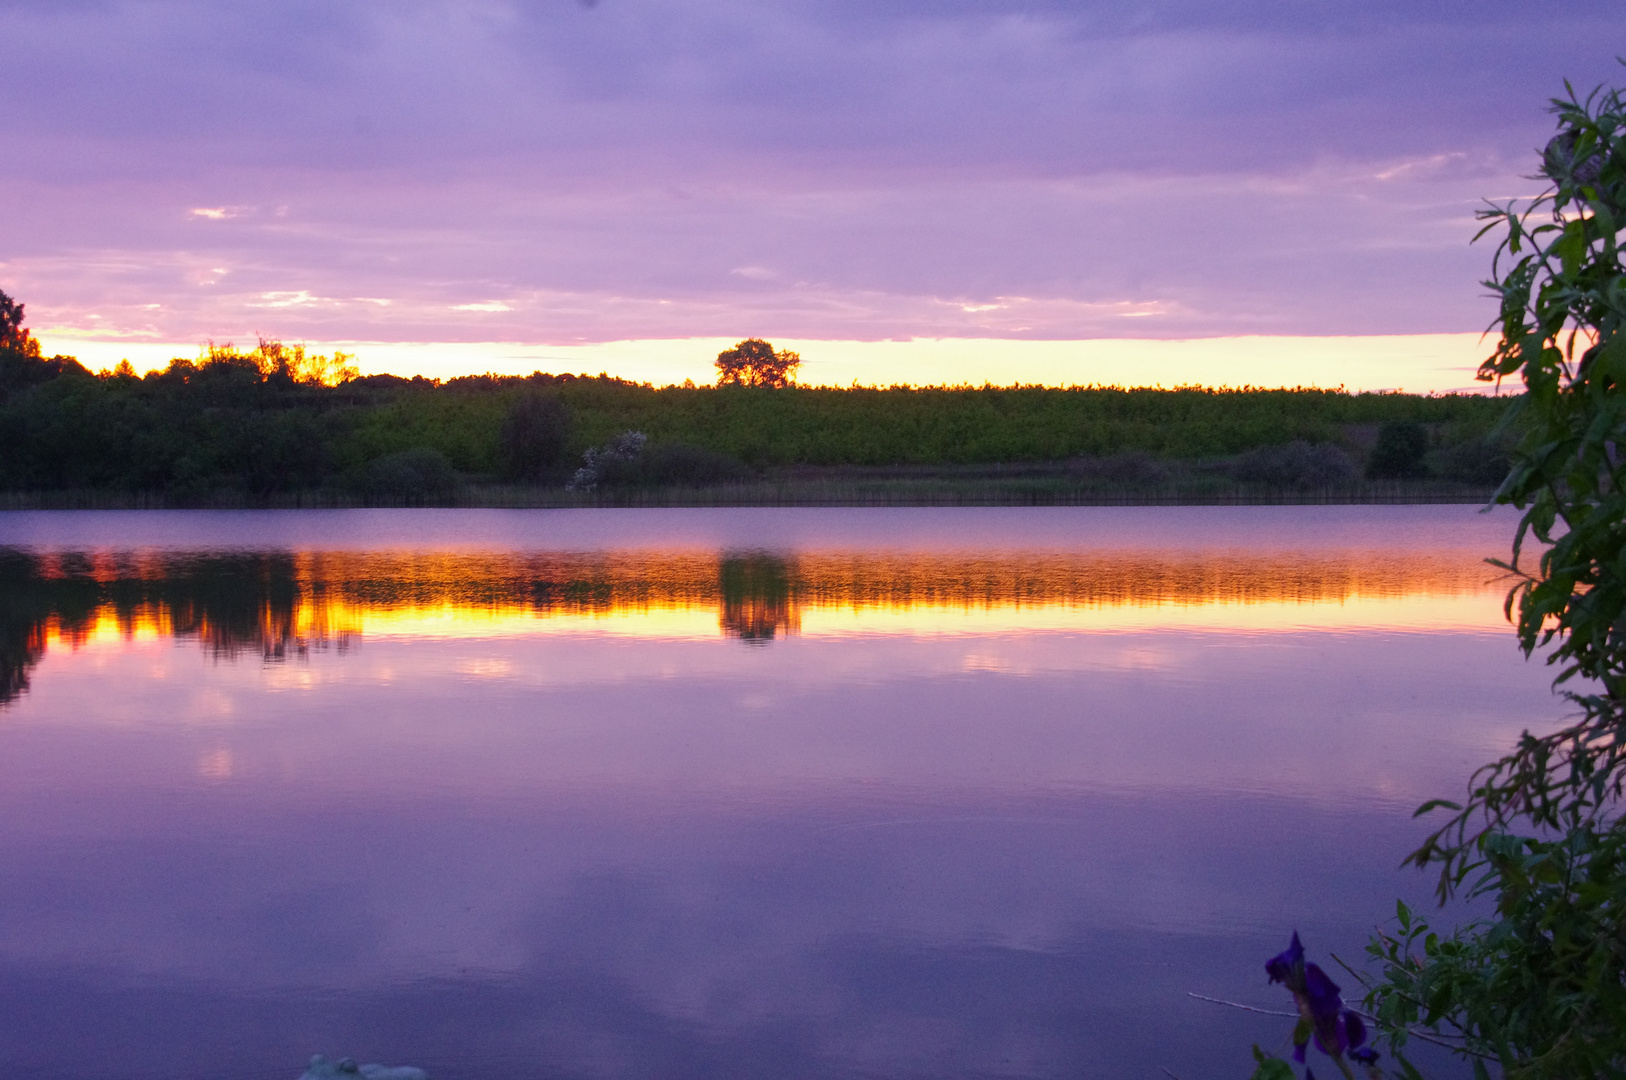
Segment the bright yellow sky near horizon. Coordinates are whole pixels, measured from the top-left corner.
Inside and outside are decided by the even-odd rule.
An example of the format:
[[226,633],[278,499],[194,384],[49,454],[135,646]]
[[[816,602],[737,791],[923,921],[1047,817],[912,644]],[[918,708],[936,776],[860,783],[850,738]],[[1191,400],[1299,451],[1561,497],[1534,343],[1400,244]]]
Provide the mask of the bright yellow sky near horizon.
[[[1478,333],[1445,334],[1350,336],[1243,336],[1178,340],[1124,339],[1041,341],[1002,339],[924,339],[880,341],[773,339],[775,347],[799,351],[804,361],[797,380],[804,385],[1050,385],[1323,387],[1363,391],[1399,390],[1416,393],[1491,392],[1472,376],[1492,345]],[[538,370],[552,373],[607,374],[656,385],[714,382],[714,357],[735,342],[724,338],[686,338],[561,345],[484,342],[470,343],[306,342],[316,352],[352,352],[362,373],[444,378],[481,373],[524,375]],[[47,330],[38,333],[45,352],[73,355],[95,371],[128,359],[141,372],[163,367],[172,357],[196,358],[200,345],[101,338]]]

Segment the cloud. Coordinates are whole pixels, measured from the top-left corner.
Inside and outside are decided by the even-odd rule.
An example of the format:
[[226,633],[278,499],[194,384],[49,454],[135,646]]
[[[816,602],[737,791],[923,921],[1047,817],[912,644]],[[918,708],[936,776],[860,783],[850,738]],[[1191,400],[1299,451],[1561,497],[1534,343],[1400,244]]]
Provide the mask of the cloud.
[[[158,0],[106,4],[0,1],[0,98],[15,121],[0,175],[0,230],[9,238],[0,283],[40,312],[165,306],[142,314],[178,341],[246,332],[267,295],[313,297],[285,306],[282,335],[449,341],[474,332],[536,342],[734,334],[743,326],[793,337],[1112,334],[1405,333],[1480,329],[1491,315],[1476,286],[1487,256],[1466,246],[1480,196],[1521,189],[1549,123],[1541,108],[1567,75],[1583,86],[1613,76],[1614,4],[1567,4],[1560,35],[1551,6],[1524,0],[1479,5],[1167,0],[1127,7],[1098,0],[696,0],[686,5],[620,0],[590,8],[563,0],[404,0],[400,3]],[[389,296],[390,305],[313,299]]]

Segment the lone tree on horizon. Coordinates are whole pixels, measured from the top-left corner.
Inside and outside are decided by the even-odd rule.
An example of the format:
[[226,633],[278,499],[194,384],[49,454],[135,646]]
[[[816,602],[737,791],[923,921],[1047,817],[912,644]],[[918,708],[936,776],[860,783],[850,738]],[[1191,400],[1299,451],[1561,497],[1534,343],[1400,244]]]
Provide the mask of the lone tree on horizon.
[[777,388],[791,385],[795,371],[802,361],[798,353],[787,350],[775,351],[770,343],[761,339],[753,338],[738,342],[732,349],[721,352],[714,363],[719,371],[718,386],[735,385]]

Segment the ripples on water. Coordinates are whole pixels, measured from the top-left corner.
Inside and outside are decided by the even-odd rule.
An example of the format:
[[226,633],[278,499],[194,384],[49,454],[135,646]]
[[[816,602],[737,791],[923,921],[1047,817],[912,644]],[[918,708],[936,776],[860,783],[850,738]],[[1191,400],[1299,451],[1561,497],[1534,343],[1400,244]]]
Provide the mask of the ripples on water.
[[1503,553],[1511,520],[1456,507],[1114,510],[437,512],[305,514],[17,514],[0,517],[0,971],[0,1062],[23,1074],[81,1076],[293,1075],[310,1052],[419,1062],[439,1076],[1104,1076],[1240,1073],[1252,1040],[1279,1041],[1280,1025],[1190,1001],[1186,990],[1277,1006],[1260,967],[1294,927],[1350,959],[1397,893],[1426,896],[1428,881],[1392,870],[1418,832],[1408,812],[1554,711],[1543,670],[1518,660],[1484,556]]

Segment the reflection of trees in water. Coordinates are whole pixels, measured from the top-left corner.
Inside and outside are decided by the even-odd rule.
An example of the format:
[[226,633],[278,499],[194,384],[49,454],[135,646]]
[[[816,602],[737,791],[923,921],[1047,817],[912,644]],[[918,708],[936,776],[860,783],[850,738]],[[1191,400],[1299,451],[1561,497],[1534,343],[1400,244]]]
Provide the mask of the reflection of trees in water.
[[0,704],[10,701],[27,689],[30,670],[43,656],[45,649],[45,627],[27,590],[14,584],[22,557],[8,552],[0,552]]
[[6,618],[0,629],[0,705],[9,702],[27,690],[30,672],[43,656],[45,651],[45,637],[43,627],[38,625],[15,626],[10,618]]
[[[331,636],[321,622],[299,617],[309,587],[301,585],[294,556],[283,552],[181,557],[140,563],[131,556],[91,556],[80,553],[40,556],[8,550],[0,553],[0,705],[27,691],[31,670],[43,656],[51,633],[77,647],[110,620],[122,636],[130,636],[142,625],[155,627],[170,636],[197,638],[214,657],[234,658],[245,652],[258,652],[266,661],[279,661],[327,645]],[[341,648],[348,644],[343,633],[335,635]]]
[[82,645],[94,633],[148,631],[197,639],[213,656],[232,658],[248,652],[274,663],[333,643],[342,649],[365,620],[379,614],[426,614],[599,615],[669,609],[715,609],[722,635],[757,645],[800,631],[803,609],[1097,607],[1342,601],[1352,596],[1449,595],[1482,589],[1487,575],[1478,560],[1449,553],[1344,551],[1285,553],[1114,551],[1086,552],[800,552],[791,559],[763,552],[648,551],[638,552],[242,552],[225,554],[35,553],[0,548],[0,705],[26,691],[30,673],[54,639]]
[[[173,567],[156,602],[166,609],[174,637],[196,637],[216,657],[234,658],[244,652],[258,651],[266,661],[280,661],[329,644],[328,628],[318,620],[301,619],[301,609],[308,601],[309,582],[302,583],[294,555],[279,552],[227,557],[195,558]],[[337,638],[341,649],[348,641],[342,633]]]
[[794,634],[800,629],[800,613],[796,600],[793,568],[785,559],[765,553],[726,554],[720,563],[718,576],[720,591],[720,624],[725,634],[753,644],[766,644],[779,634]]

